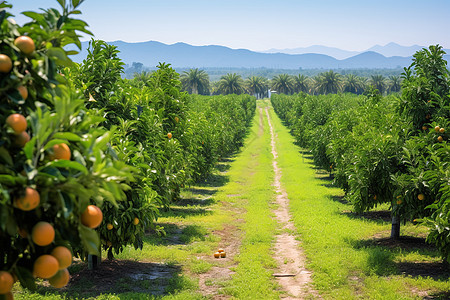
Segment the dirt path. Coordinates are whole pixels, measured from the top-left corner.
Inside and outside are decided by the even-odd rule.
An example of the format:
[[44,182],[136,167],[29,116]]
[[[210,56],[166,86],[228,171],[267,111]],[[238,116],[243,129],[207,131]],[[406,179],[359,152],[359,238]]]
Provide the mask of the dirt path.
[[276,201],[278,208],[274,212],[277,220],[281,228],[281,233],[276,236],[275,253],[274,257],[277,262],[278,268],[277,272],[274,274],[283,290],[288,294],[282,299],[303,299],[306,297],[318,297],[318,293],[312,289],[311,284],[312,280],[310,271],[306,270],[305,265],[305,256],[296,238],[292,233],[297,231],[293,223],[289,211],[289,200],[286,191],[282,188],[280,180],[282,175],[282,171],[278,166],[277,160],[278,156],[276,148],[276,136],[273,129],[268,109],[266,106],[265,110],[271,134],[271,143],[273,158],[273,167],[275,175],[274,180],[274,184],[277,194]]

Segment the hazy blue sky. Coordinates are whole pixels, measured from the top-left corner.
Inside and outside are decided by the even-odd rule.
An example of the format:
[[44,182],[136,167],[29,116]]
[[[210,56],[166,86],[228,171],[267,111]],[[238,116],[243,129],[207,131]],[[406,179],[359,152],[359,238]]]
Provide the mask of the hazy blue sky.
[[[271,0],[126,0],[86,0],[80,7],[83,13],[80,17],[88,23],[96,38],[108,41],[122,40],[129,42],[138,42],[152,40],[168,43],[183,42],[195,45],[222,45],[234,48],[244,48],[257,51],[272,48],[280,49],[321,45],[336,47],[347,50],[365,50],[377,44],[384,45],[392,41],[405,46],[416,44],[423,46],[438,43],[446,48],[450,48],[450,0]],[[56,0],[8,0],[14,6],[13,11],[19,24],[23,24],[27,18],[18,14],[23,11],[59,6]]]

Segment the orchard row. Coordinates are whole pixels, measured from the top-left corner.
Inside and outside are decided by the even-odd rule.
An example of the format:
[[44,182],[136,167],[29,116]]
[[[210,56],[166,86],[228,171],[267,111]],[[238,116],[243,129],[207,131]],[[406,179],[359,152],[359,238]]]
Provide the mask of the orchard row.
[[120,76],[123,64],[117,56],[118,50],[101,41],[92,41],[88,56],[82,64],[76,65],[68,57],[74,51],[66,51],[68,45],[80,46],[79,32],[89,33],[86,23],[72,17],[80,13],[77,9],[80,1],[73,0],[69,3],[60,0],[61,10],[50,9],[40,12],[24,12],[31,21],[23,26],[16,25],[8,11],[11,6],[3,1],[0,6],[0,245],[0,298],[11,298],[11,285],[18,280],[25,287],[34,289],[36,277],[46,279],[55,287],[63,287],[69,280],[68,268],[74,255],[83,258],[90,254],[99,254],[101,248],[108,250],[109,258],[129,244],[140,249],[145,230],[153,227],[160,207],[168,207],[179,198],[181,188],[208,176],[219,158],[228,155],[239,148],[256,109],[256,100],[251,96],[205,97],[191,97],[181,91],[179,76],[169,65],[160,64],[157,71],[134,80],[123,80]]
[[431,228],[427,240],[439,248],[445,261],[450,262],[450,147],[448,142],[450,127],[450,76],[441,46],[432,46],[416,53],[412,65],[405,69],[401,94],[382,97],[377,90],[373,89],[364,95],[338,94],[311,96],[303,93],[290,96],[282,95],[272,95],[271,101],[275,110],[282,120],[288,125],[299,144],[309,150],[318,166],[334,175],[334,182],[346,192],[346,197],[353,205],[357,212],[367,211],[382,203],[389,203],[392,211],[392,238],[398,238],[401,222],[410,221],[427,225]]

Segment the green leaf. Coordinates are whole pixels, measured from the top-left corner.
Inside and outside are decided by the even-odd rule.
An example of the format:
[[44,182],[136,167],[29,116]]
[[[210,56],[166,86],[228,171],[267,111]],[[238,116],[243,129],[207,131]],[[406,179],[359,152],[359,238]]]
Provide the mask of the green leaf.
[[100,256],[99,248],[100,246],[100,240],[97,232],[94,230],[85,226],[80,224],[79,227],[78,226],[81,241],[84,248],[87,252],[88,254]]
[[0,147],[0,161],[2,161],[7,164],[11,166],[13,166],[13,161],[9,153],[4,147]]
[[56,139],[64,139],[70,141],[78,142],[81,141],[81,137],[73,133],[69,132],[58,132],[53,135],[53,137]]
[[10,175],[0,175],[0,184],[2,183],[8,185],[14,185],[16,182],[16,178],[14,176]]
[[87,168],[79,163],[74,161],[62,160],[56,160],[47,164],[45,167],[67,168],[74,169],[79,171],[85,174],[89,173],[88,172]]
[[36,290],[36,286],[35,279],[32,274],[27,268],[18,266],[15,269],[15,273],[17,276],[22,286],[33,291],[34,290]]
[[37,139],[37,137],[35,136],[27,143],[26,144],[24,148],[23,148],[25,155],[28,160],[32,160],[33,156],[33,152]]

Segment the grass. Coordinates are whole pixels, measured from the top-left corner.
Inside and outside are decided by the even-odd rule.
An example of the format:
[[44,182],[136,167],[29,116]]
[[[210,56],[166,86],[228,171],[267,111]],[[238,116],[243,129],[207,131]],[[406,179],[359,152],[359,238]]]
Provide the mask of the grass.
[[[390,226],[389,221],[377,220],[356,216],[351,213],[351,205],[338,201],[343,195],[341,190],[332,186],[327,174],[318,174],[309,158],[303,157],[298,147],[294,146],[294,140],[272,109],[271,116],[278,139],[277,144],[279,163],[283,173],[281,181],[289,196],[293,219],[309,262],[308,266],[313,272],[314,284],[324,299],[417,299],[419,294],[445,293],[450,291],[449,275],[434,279],[400,273],[399,262],[420,262],[433,263],[439,261],[438,251],[427,249],[415,249],[380,246],[373,243],[375,236],[385,237],[389,235]],[[402,235],[422,236],[426,232],[425,228],[408,224],[402,227]],[[381,207],[377,209],[385,211],[386,207]]]

